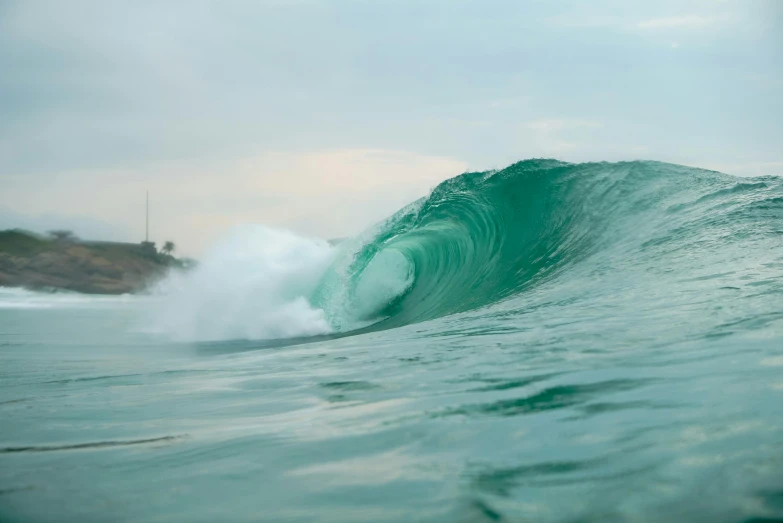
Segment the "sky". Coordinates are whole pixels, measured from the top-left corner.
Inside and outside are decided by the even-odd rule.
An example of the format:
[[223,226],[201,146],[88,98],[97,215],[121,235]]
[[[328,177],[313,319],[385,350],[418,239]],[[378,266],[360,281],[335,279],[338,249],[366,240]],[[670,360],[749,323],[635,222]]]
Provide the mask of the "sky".
[[651,159],[714,169],[741,176],[783,174],[783,0],[659,0],[655,2],[526,0],[446,0],[180,0],[0,0],[0,228],[21,227],[40,231],[69,227],[85,238],[132,241],[144,239],[144,191],[150,190],[151,240],[176,242],[180,253],[196,256],[235,225],[258,223],[324,238],[353,235],[427,192],[440,181],[466,171],[499,168],[528,157],[551,157],[572,162]]

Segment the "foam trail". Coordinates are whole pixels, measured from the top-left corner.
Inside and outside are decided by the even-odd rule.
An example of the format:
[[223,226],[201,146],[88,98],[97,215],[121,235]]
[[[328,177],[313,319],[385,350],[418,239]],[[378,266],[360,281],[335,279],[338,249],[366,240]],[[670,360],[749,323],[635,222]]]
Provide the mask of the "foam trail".
[[19,288],[0,287],[0,309],[29,309],[72,308],[76,307],[85,308],[101,308],[114,305],[123,305],[130,302],[133,298],[129,295],[98,295],[80,294],[75,292],[59,290],[55,292],[35,291]]
[[331,330],[322,310],[312,307],[308,298],[333,258],[333,248],[325,241],[301,237],[289,232],[261,226],[243,226],[235,230],[211,249],[191,273],[172,275],[158,286],[155,292],[164,295],[155,322],[161,332],[181,341],[209,341],[231,339],[271,339],[324,334]]

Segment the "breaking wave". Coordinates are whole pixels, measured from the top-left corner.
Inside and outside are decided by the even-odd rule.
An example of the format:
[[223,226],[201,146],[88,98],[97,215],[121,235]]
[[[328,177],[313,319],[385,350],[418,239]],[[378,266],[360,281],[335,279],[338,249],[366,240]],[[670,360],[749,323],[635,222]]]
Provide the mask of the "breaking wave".
[[693,259],[714,259],[717,264],[721,256],[703,257],[722,244],[753,235],[771,233],[783,216],[783,194],[779,178],[740,179],[717,172],[657,162],[588,163],[574,164],[551,160],[526,160],[497,171],[466,173],[441,183],[426,197],[411,204],[359,236],[335,244],[258,226],[241,229],[216,247],[192,274],[167,283],[168,304],[163,321],[177,337],[200,339],[266,339],[385,329],[429,320],[514,299],[522,300],[539,285],[571,285],[579,279],[637,277],[640,268],[680,270],[684,276],[696,269]]

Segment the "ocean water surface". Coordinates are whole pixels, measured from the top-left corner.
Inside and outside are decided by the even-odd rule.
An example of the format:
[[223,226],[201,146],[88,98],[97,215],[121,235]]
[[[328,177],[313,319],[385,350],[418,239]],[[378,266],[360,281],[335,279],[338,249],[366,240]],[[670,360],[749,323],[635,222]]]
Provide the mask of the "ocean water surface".
[[423,522],[783,522],[783,184],[779,177],[737,178],[716,172],[654,162],[572,164],[549,160],[527,160],[498,171],[458,175],[360,236],[334,244],[261,227],[241,228],[207,254],[193,273],[173,276],[147,296],[103,297],[0,289],[0,522],[118,521]]

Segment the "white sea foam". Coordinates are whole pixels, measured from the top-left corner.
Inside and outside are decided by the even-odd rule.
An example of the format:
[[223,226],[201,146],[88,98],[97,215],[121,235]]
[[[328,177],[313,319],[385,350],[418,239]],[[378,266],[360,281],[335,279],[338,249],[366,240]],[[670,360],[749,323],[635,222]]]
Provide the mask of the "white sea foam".
[[334,249],[326,241],[298,236],[290,232],[261,226],[243,226],[236,229],[211,249],[200,261],[197,267],[189,273],[175,273],[156,287],[153,292],[162,296],[152,323],[161,332],[177,340],[200,341],[235,339],[270,339],[323,334],[331,331],[323,311],[312,306],[308,300],[323,273],[332,260]]

